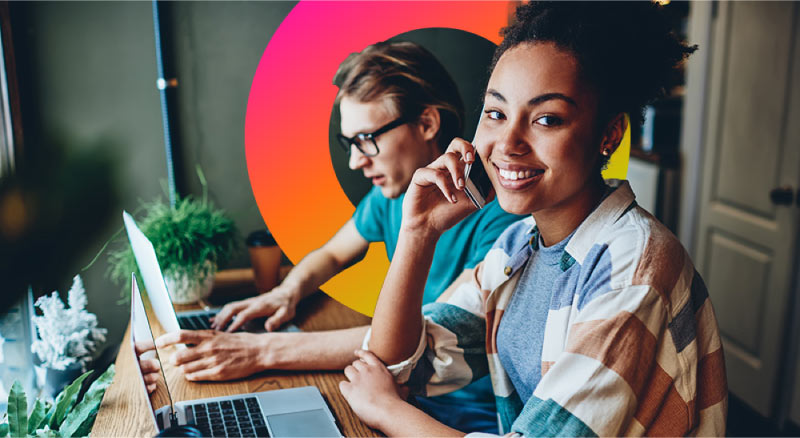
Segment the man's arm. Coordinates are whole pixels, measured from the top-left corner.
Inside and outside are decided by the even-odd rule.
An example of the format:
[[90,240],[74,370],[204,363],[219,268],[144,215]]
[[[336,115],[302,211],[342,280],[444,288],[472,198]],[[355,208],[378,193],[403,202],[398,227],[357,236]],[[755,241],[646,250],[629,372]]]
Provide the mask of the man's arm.
[[300,299],[304,298],[316,291],[323,284],[335,275],[363,258],[368,248],[369,242],[364,239],[358,231],[353,220],[351,218],[333,237],[320,248],[310,253],[299,262],[289,273],[283,282],[297,290],[300,295]]
[[354,351],[360,347],[368,327],[364,326],[345,329],[319,332],[297,333],[270,333],[264,334],[242,333],[228,333],[211,330],[201,330],[195,331],[183,330],[166,334],[157,339],[156,344],[160,349],[176,344],[189,344],[194,346],[174,352],[172,359],[174,364],[180,368],[188,380],[197,381],[209,380],[214,381],[229,380],[246,377],[256,373],[270,369],[299,370],[322,369],[341,370],[355,359]]
[[333,237],[320,248],[311,252],[294,267],[280,285],[267,293],[241,301],[230,303],[223,307],[212,322],[212,328],[219,330],[227,325],[235,315],[235,319],[225,331],[234,332],[248,321],[260,317],[268,317],[264,327],[270,332],[294,317],[297,305],[299,301],[316,291],[320,286],[342,270],[363,258],[369,244],[358,231],[351,218]]
[[267,368],[290,370],[342,370],[356,358],[354,351],[360,348],[369,326],[361,326],[347,329],[304,333],[274,333],[281,337],[275,344],[274,348],[268,348],[265,354]]

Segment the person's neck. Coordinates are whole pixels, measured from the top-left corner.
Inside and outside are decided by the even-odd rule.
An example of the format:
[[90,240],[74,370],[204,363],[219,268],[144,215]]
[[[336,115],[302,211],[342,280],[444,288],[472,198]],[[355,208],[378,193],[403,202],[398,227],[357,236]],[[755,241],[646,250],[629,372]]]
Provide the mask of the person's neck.
[[533,213],[542,241],[546,248],[560,242],[574,231],[584,221],[600,202],[605,192],[605,184],[600,178],[600,181],[594,180],[587,181],[587,188],[556,206]]
[[439,158],[443,153],[436,142],[433,142],[428,145],[428,150],[430,150],[430,154],[431,158],[430,162],[432,162]]

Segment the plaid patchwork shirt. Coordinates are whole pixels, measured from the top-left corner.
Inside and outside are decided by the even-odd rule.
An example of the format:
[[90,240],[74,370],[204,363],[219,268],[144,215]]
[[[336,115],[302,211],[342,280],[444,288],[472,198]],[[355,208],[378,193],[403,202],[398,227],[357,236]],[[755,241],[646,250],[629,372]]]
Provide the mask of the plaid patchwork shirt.
[[400,383],[408,384],[415,393],[432,396],[453,391],[490,372],[501,432],[529,436],[619,436],[624,435],[723,436],[727,411],[727,387],[723,354],[716,319],[704,284],[677,238],[637,204],[627,181],[606,181],[614,189],[578,228],[561,257],[562,274],[554,284],[546,323],[541,356],[542,378],[529,400],[520,400],[497,355],[497,330],[530,253],[536,227],[532,217],[513,224],[503,233],[468,280],[452,285],[438,302],[424,306],[424,331],[414,356],[389,368]]

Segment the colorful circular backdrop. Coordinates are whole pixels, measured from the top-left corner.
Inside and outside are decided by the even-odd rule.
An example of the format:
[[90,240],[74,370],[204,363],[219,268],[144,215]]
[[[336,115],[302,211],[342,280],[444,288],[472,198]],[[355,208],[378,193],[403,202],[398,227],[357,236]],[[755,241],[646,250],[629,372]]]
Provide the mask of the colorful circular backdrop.
[[[350,53],[358,52],[368,45],[416,29],[438,27],[465,30],[499,44],[499,31],[507,22],[514,8],[511,2],[382,2],[300,2],[290,13],[272,37],[260,60],[250,91],[245,124],[245,145],[248,170],[254,196],[265,222],[283,251],[293,263],[324,244],[353,214],[354,208],[338,183],[329,154],[328,129],[332,105],[338,89],[331,83],[338,66]],[[388,268],[384,244],[372,244],[365,259],[325,283],[321,289],[340,302],[366,315],[372,315],[379,291]]]

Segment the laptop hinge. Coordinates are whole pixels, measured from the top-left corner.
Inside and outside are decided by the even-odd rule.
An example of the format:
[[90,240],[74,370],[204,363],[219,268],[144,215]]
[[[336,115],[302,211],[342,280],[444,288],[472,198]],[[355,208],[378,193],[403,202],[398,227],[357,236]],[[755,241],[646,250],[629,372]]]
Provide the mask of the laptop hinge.
[[174,411],[171,411],[169,415],[170,427],[174,427],[179,425],[178,419],[177,416]]

